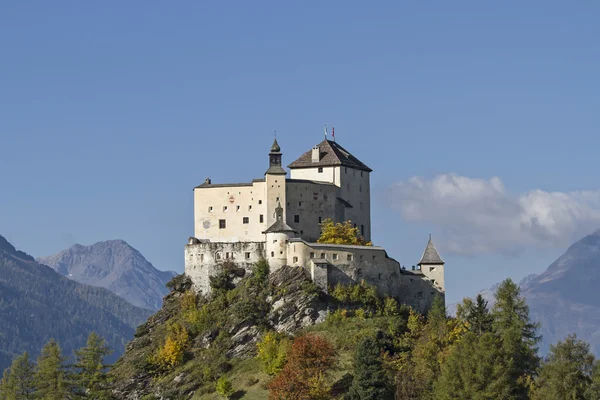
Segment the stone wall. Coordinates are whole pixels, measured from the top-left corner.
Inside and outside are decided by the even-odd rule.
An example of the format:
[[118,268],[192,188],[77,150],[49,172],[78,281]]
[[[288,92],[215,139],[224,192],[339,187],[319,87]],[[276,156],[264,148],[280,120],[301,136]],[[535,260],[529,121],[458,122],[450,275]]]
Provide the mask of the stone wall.
[[227,261],[232,261],[236,266],[244,268],[249,272],[255,263],[265,256],[265,242],[237,242],[233,243],[225,242],[200,242],[192,237],[185,247],[185,274],[189,276],[197,290],[205,294],[210,292],[210,284],[209,277],[217,274],[220,270],[220,266]]

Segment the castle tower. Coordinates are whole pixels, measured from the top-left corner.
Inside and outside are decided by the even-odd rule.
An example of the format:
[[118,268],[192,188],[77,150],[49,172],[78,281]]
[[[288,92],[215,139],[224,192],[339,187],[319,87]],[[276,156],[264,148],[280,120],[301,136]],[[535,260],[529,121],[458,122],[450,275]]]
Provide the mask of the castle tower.
[[422,273],[431,280],[433,284],[444,296],[445,292],[444,271],[444,265],[445,263],[441,258],[433,243],[430,234],[429,240],[419,263],[418,264]]
[[264,233],[266,242],[266,257],[272,272],[287,264],[287,258],[288,240],[291,238],[296,236],[294,230],[285,223],[283,215],[284,211],[280,204],[278,204],[275,210],[276,220]]
[[[282,155],[280,147],[276,139],[275,139],[271,147],[269,155],[269,167],[265,174],[266,192],[266,226],[271,226],[277,221],[276,208],[281,204],[286,204],[286,172],[282,166]],[[283,219],[285,222],[285,209],[282,210]]]

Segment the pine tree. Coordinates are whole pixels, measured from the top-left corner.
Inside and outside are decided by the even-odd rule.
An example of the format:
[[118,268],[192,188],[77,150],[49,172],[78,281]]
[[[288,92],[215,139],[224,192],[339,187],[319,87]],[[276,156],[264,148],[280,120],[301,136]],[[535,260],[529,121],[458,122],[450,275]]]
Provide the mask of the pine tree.
[[77,387],[76,390],[81,397],[97,400],[104,400],[111,399],[110,392],[108,388],[107,367],[103,364],[104,357],[113,352],[107,347],[104,339],[92,332],[89,336],[85,347],[76,351],[76,359],[75,368],[77,373],[75,382]]
[[492,314],[494,319],[493,326],[494,332],[500,340],[504,361],[512,383],[512,391],[509,400],[528,399],[528,382],[534,376],[539,365],[539,359],[537,355],[537,344],[541,338],[536,333],[539,324],[531,322],[529,318],[529,309],[524,298],[520,296],[520,289],[512,280],[507,279],[499,285],[496,294],[496,301],[493,307]]
[[476,298],[475,302],[467,298],[463,300],[463,303],[458,305],[457,310],[457,317],[466,323],[469,331],[473,332],[478,335],[482,335],[487,332],[491,332],[492,328],[493,318],[488,309],[488,303],[481,294],[478,294]]
[[394,396],[390,389],[384,369],[379,347],[375,339],[367,338],[360,342],[355,353],[354,364],[354,378],[348,394],[345,400],[393,400]]
[[31,361],[27,352],[14,359],[10,367],[4,371],[4,375],[0,384],[0,393],[2,400],[34,400],[34,381],[35,365]]
[[576,335],[568,335],[564,341],[559,341],[557,344],[550,347],[550,353],[540,369],[539,376],[535,382],[535,386],[534,393],[532,397],[533,400],[560,400],[583,399],[586,392],[592,383],[592,374],[594,370],[594,357],[590,352],[590,345],[577,339]]
[[35,376],[36,398],[44,400],[64,400],[69,392],[68,387],[68,376],[65,364],[65,358],[62,356],[60,347],[55,340],[50,340],[43,348],[40,356],[37,361],[37,370]]

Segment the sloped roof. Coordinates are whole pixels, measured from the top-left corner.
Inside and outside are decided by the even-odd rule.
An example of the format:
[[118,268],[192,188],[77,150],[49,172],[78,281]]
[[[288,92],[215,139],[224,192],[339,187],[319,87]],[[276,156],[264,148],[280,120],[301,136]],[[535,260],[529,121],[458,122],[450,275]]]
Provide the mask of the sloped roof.
[[444,262],[441,258],[432,241],[430,237],[427,245],[424,252],[418,265],[425,264],[444,264]]
[[273,224],[265,231],[263,233],[284,232],[297,232],[290,227],[282,220],[278,220]]
[[312,162],[312,149],[306,152],[288,166],[289,169],[298,168],[309,168],[335,166],[343,166],[365,171],[370,172],[373,170],[363,163],[337,143],[329,140],[325,140],[317,145],[320,151],[320,158],[318,162]]

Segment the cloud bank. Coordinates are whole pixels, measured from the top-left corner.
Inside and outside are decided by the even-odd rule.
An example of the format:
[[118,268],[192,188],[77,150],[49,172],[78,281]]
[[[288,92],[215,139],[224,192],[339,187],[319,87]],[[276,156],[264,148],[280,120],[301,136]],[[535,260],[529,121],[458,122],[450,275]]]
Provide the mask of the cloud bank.
[[445,251],[467,255],[471,254],[494,253],[515,254],[527,248],[565,247],[581,237],[600,228],[600,191],[548,192],[538,189],[516,195],[508,194],[501,180],[495,176],[488,180],[442,173],[429,180],[415,176],[407,181],[394,184],[387,190],[387,200],[392,208],[399,211],[405,220],[432,224],[438,228],[441,235],[440,245]]

